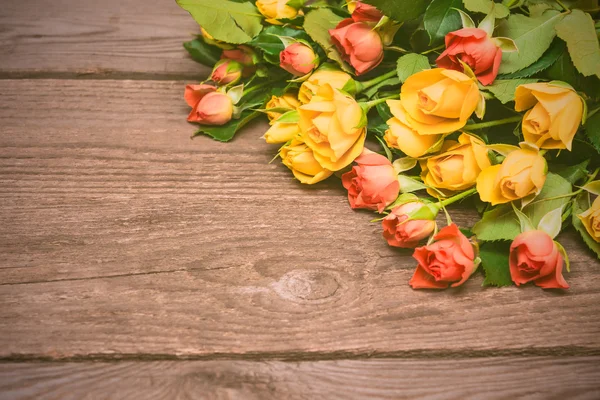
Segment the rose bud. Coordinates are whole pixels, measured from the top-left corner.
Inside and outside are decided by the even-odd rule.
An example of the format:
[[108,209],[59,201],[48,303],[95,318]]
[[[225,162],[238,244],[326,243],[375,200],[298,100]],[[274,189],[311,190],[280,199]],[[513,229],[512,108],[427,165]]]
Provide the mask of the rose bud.
[[525,141],[543,149],[566,149],[571,150],[573,139],[581,123],[584,109],[584,100],[569,86],[560,82],[540,83],[526,84],[518,86],[515,92],[515,111],[522,111],[530,109],[524,116],[522,124],[522,130]]
[[218,62],[215,66],[212,72],[210,79],[219,85],[233,84],[237,82],[241,79],[243,67],[241,63],[233,60],[223,59]]
[[331,171],[338,171],[349,165],[362,153],[366,136],[366,127],[360,125],[363,115],[363,111],[355,99],[339,90],[335,90],[328,84],[324,84],[308,104],[303,105],[298,108],[299,118],[299,125],[304,142],[312,149],[315,159],[325,168]]
[[288,4],[289,0],[256,0],[256,6],[261,14],[266,17],[266,22],[275,25],[283,25],[283,23],[277,20],[282,19],[292,19],[296,17],[298,13],[297,9],[289,5]]
[[326,84],[330,85],[333,89],[342,89],[353,78],[348,74],[339,70],[334,70],[321,68],[309,76],[309,77],[301,86],[299,90],[298,99],[303,103],[308,103],[317,92],[322,85]]
[[255,66],[255,53],[251,48],[247,46],[241,45],[234,49],[225,50],[222,52],[221,59],[228,59],[236,61],[240,63],[246,67]]
[[279,154],[284,165],[288,167],[299,181],[304,184],[315,184],[331,176],[332,172],[322,167],[315,158],[311,149],[299,139],[294,139],[288,144],[282,147]]
[[352,19],[356,22],[379,22],[383,16],[383,13],[373,6],[357,1],[351,15]]
[[439,197],[439,190],[447,196],[451,196],[457,192],[463,191],[475,185],[477,178],[483,169],[492,165],[488,156],[488,150],[484,142],[477,138],[464,133],[458,137],[458,142],[451,140],[446,140],[439,154],[420,161],[420,165],[422,170],[421,177],[424,184],[437,190],[428,189],[429,194],[435,197]]
[[438,234],[433,237],[435,241],[431,244],[415,249],[413,256],[419,263],[409,284],[414,289],[446,289],[450,284],[453,288],[462,285],[472,274],[475,270],[475,252],[473,246],[467,238],[463,235],[454,223],[440,230]]
[[270,144],[285,143],[297,137],[300,132],[299,127],[297,123],[287,123],[279,122],[275,121],[268,131],[262,136],[266,142]]
[[360,156],[355,159],[357,165],[353,166],[352,170],[342,175],[342,181],[343,185],[348,191],[348,197],[351,208],[356,209],[361,208],[382,211],[390,204],[395,201],[399,194],[400,188],[396,173],[390,161],[385,157],[369,150],[365,148]]
[[511,278],[517,286],[533,281],[534,284],[545,289],[559,288],[568,290],[569,286],[562,275],[563,259],[557,245],[546,232],[539,230],[523,232],[516,237],[511,245],[509,260]]
[[187,120],[190,122],[195,122],[195,118],[196,116],[195,111],[199,102],[209,93],[214,92],[218,89],[214,86],[203,84],[197,85],[188,85],[185,87],[184,98],[186,102],[189,106],[193,108],[192,112],[189,115]]
[[405,248],[413,248],[417,246],[420,241],[430,236],[435,229],[436,221],[419,219],[417,220],[409,220],[410,214],[422,208],[424,204],[420,202],[416,201],[406,203],[394,208],[391,213],[384,218],[382,222],[383,230],[383,235],[390,246]]
[[[211,91],[210,93],[204,94],[194,107],[188,118],[188,122],[196,122],[205,125],[223,125],[232,119],[233,111],[233,103],[230,97],[223,93],[215,91]],[[186,100],[188,96],[186,92]]]
[[492,83],[498,74],[498,72],[502,58],[502,51],[497,45],[491,37],[489,37],[485,30],[477,28],[465,28],[448,33],[445,38],[446,49],[436,60],[438,67],[460,71],[462,72],[464,69],[460,62],[461,60],[471,68],[482,85],[488,85]]
[[489,202],[493,205],[501,204],[524,198],[531,195],[537,195],[542,189],[546,180],[547,168],[546,159],[536,151],[522,149],[511,152],[500,165],[493,165],[482,170],[477,179],[476,183],[478,192],[482,201]]
[[271,125],[283,114],[280,112],[268,111],[269,109],[282,108],[288,109],[290,111],[294,110],[301,105],[297,97],[297,95],[288,92],[281,96],[272,96],[268,103],[266,104],[267,116],[269,120]]
[[316,66],[318,62],[317,57],[311,47],[301,43],[296,42],[286,47],[280,54],[280,67],[285,70],[296,76],[303,76],[311,72]]
[[361,75],[373,69],[379,65],[383,59],[383,46],[382,39],[369,23],[363,22],[355,22],[350,18],[340,21],[335,29],[328,30],[332,40],[346,61],[350,63],[355,69],[357,75]]
[[578,215],[578,217],[582,222],[587,231],[590,235],[593,240],[600,243],[600,197],[597,197],[590,208],[581,214]]

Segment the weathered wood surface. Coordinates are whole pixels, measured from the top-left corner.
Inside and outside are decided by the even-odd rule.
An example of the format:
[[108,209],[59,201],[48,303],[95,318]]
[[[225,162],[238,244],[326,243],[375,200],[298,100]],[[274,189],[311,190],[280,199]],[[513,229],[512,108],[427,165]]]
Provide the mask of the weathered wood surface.
[[246,400],[285,399],[419,399],[423,400],[536,399],[598,399],[600,395],[600,358],[556,358],[546,357],[524,358],[502,358],[495,359],[428,360],[372,360],[303,362],[297,363],[233,361],[85,363],[0,364],[0,400],[22,400],[141,399],[242,399]]
[[189,58],[181,44],[200,31],[196,22],[172,0],[145,1],[131,0],[76,1],[72,0],[3,0],[0,6],[0,77],[13,76],[99,76],[147,77],[164,79],[171,77],[192,79],[206,76],[209,70]]
[[[266,125],[258,123],[227,145],[206,138],[188,139],[194,128],[185,122],[186,107],[181,98],[183,82],[157,81],[3,80],[0,85],[4,106],[0,110],[0,227],[0,357],[16,359],[94,357],[102,359],[134,357],[147,354],[199,358],[216,356],[297,359],[319,359],[335,353],[336,358],[383,354],[387,356],[492,355],[512,354],[577,355],[600,353],[599,286],[598,263],[571,234],[561,238],[572,256],[572,272],[566,276],[573,289],[565,293],[542,290],[536,287],[484,289],[479,276],[461,288],[441,292],[413,291],[406,285],[415,265],[409,254],[389,248],[380,236],[380,225],[368,223],[373,214],[350,211],[338,181],[307,188],[292,180],[290,173],[279,163],[267,164],[276,149],[260,140]],[[467,224],[472,214],[454,213],[457,223]]]

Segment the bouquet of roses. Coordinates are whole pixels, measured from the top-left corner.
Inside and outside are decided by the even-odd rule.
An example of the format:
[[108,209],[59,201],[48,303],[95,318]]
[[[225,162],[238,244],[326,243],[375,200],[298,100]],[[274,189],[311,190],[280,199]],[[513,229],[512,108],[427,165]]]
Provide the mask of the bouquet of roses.
[[[462,285],[481,265],[485,275],[484,285],[521,285],[531,282],[542,288],[568,288],[562,269],[570,270],[567,252],[554,238],[563,230],[573,225],[587,246],[600,257],[600,197],[600,180],[596,180],[600,165],[600,29],[598,0],[371,0],[354,1],[328,0],[176,0],[201,26],[201,34],[184,45],[194,60],[214,68],[208,80],[185,88],[185,100],[192,109],[187,121],[200,124],[199,133],[227,142],[249,121],[266,114],[271,124],[263,139],[279,147],[277,155],[302,184],[315,184],[334,175],[340,177],[352,208],[370,209],[379,214],[384,236],[390,246],[413,249],[418,265],[410,283],[413,288],[444,288]],[[482,216],[472,227],[459,229],[452,221],[447,207],[469,197]],[[438,228],[436,216],[446,214],[447,226]]]

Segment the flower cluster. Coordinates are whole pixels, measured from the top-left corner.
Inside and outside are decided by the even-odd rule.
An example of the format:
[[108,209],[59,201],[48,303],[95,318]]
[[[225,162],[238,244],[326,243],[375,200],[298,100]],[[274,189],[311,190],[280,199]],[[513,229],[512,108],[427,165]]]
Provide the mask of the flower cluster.
[[[600,258],[600,196],[600,181],[595,180],[600,168],[600,73],[594,61],[600,57],[593,17],[580,9],[563,9],[561,2],[492,2],[487,14],[477,6],[454,9],[455,3],[439,0],[426,1],[422,12],[409,3],[403,11],[396,1],[325,0],[314,4],[300,0],[268,0],[244,1],[220,0],[228,19],[216,22],[194,7],[186,8],[201,25],[201,35],[184,45],[194,59],[214,68],[207,81],[186,86],[184,98],[192,109],[187,121],[200,124],[199,132],[227,142],[251,119],[265,114],[270,122],[263,139],[278,146],[277,155],[298,181],[309,186],[339,176],[352,209],[364,209],[377,213],[383,237],[392,248],[412,249],[417,265],[409,284],[413,289],[441,289],[460,286],[482,267],[486,285],[505,286],[531,283],[545,289],[568,289],[563,273],[570,268],[567,253],[555,237],[571,225]],[[461,202],[480,212],[480,219],[471,227],[457,227],[446,207]]]

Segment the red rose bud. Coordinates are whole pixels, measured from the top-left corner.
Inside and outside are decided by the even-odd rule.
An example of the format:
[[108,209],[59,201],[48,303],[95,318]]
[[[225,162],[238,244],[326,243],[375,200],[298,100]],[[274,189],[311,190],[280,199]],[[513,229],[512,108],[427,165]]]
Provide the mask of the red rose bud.
[[425,205],[421,202],[416,201],[403,204],[394,208],[390,214],[384,218],[382,222],[383,230],[383,235],[390,246],[405,248],[413,248],[417,246],[420,241],[428,237],[433,233],[436,223],[432,220],[409,220],[411,213],[415,212]]
[[311,47],[301,43],[296,42],[286,47],[280,54],[280,67],[296,76],[302,76],[311,72],[316,66],[316,55]]
[[378,9],[371,5],[365,4],[361,2],[356,2],[356,5],[351,17],[356,22],[379,22],[383,15]]
[[243,65],[238,62],[233,60],[223,59],[216,64],[213,70],[211,75],[211,79],[219,85],[225,85],[235,83],[240,80],[242,75]]
[[467,238],[463,235],[454,223],[442,229],[435,237],[432,244],[415,249],[413,256],[418,262],[417,269],[408,284],[414,289],[445,289],[450,285],[454,287],[462,285],[472,274],[475,270],[475,252],[472,245]]
[[186,85],[184,97],[188,105],[192,106],[192,110],[187,119],[190,122],[196,122],[205,125],[222,125],[228,122],[232,119],[233,111],[233,103],[230,97],[223,93],[217,92],[215,87],[208,85]]
[[241,45],[236,48],[229,50],[223,50],[221,57],[221,59],[228,59],[236,61],[240,63],[246,67],[251,67],[256,64],[255,59],[255,54],[253,50],[247,46]]
[[514,283],[518,286],[530,282],[545,289],[559,288],[568,290],[569,286],[562,275],[563,259],[557,245],[547,233],[539,230],[523,232],[516,237],[511,245],[509,262],[511,277]]
[[489,85],[494,81],[498,73],[502,57],[502,51],[483,29],[476,28],[465,28],[448,33],[445,38],[446,49],[436,60],[438,67],[456,70],[462,72],[464,69],[459,60],[461,60],[471,68],[482,85]]
[[355,159],[356,165],[350,171],[342,175],[342,181],[343,185],[348,191],[348,198],[352,209],[362,208],[382,211],[397,198],[400,188],[396,173],[390,161],[385,157],[366,149],[364,149],[361,155]]
[[382,40],[378,33],[372,29],[372,24],[364,22],[355,22],[350,18],[341,21],[335,29],[329,30],[329,32],[333,42],[342,54],[345,60],[355,68],[357,76],[363,74],[371,70],[380,64],[383,59],[383,45]]

